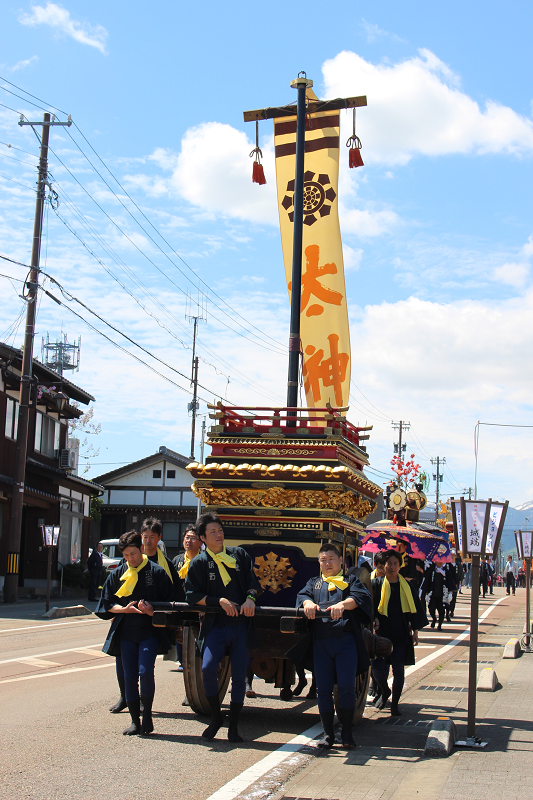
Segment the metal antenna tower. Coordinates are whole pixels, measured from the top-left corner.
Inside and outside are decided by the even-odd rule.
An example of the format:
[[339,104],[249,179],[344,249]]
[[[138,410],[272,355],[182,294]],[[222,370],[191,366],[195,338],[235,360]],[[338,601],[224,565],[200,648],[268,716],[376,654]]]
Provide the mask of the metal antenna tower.
[[67,371],[78,371],[80,361],[81,335],[78,339],[78,342],[69,343],[67,339],[67,334],[62,333],[55,343],[50,341],[48,332],[45,339],[42,337],[41,354],[41,359],[43,364],[61,376]]
[[207,299],[204,294],[199,292],[195,302],[191,296],[187,295],[186,302],[186,311],[185,315],[187,320],[193,323],[192,375],[191,378],[191,385],[193,388],[193,398],[187,407],[192,418],[191,425],[191,450],[190,457],[194,460],[196,418],[199,408],[199,403],[197,399],[198,375],[198,363],[199,359],[196,355],[196,342],[198,326],[198,322],[207,322]]

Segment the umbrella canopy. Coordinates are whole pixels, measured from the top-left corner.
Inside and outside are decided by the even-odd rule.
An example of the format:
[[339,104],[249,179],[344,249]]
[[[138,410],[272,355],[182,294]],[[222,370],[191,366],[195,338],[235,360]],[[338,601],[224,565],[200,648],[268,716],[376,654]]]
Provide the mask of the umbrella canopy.
[[448,542],[444,539],[410,526],[404,527],[392,524],[388,521],[384,521],[367,528],[360,548],[372,552],[380,552],[396,547],[398,542],[403,542],[406,546],[407,554],[417,559],[452,563],[453,559]]

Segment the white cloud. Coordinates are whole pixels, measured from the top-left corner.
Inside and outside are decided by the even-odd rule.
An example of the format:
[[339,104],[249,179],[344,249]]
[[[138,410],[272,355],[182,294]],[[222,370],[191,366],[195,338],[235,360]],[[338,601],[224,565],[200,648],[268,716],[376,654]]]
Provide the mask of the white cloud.
[[363,250],[359,248],[355,249],[344,243],[343,244],[343,257],[345,273],[350,271],[354,272],[358,271],[361,265]]
[[494,269],[492,275],[492,279],[517,288],[521,288],[526,284],[530,271],[530,260],[533,255],[533,236],[530,236],[527,243],[521,249],[519,255],[519,260],[515,262],[508,262]]
[[362,238],[373,237],[388,232],[399,224],[400,220],[397,214],[393,211],[389,210],[375,211],[368,209],[349,209],[340,204],[340,220],[343,233],[354,234]]
[[101,25],[92,25],[88,23],[72,19],[68,10],[57,4],[49,2],[45,6],[35,5],[31,6],[31,13],[24,13],[19,18],[19,22],[24,25],[33,26],[44,24],[48,25],[57,31],[71,37],[78,42],[95,48],[105,54],[108,31]]
[[428,49],[422,49],[419,55],[392,65],[388,63],[372,64],[353,52],[345,51],[324,63],[323,72],[327,97],[367,94],[369,107],[360,110],[357,118],[358,132],[363,142],[365,163],[405,164],[415,155],[437,156],[453,153],[495,153],[504,152],[519,155],[533,152],[533,121],[492,100],[488,100],[482,110],[476,101],[458,88],[459,80],[453,71]]
[[369,43],[374,43],[379,38],[387,37],[398,42],[403,42],[405,41],[395,34],[392,34],[385,30],[380,28],[377,24],[368,22],[363,18],[360,24],[366,34],[368,44]]
[[253,144],[244,133],[226,124],[215,122],[207,122],[188,130],[182,139],[181,148],[172,177],[172,184],[175,190],[191,204],[219,215],[254,221],[259,223],[274,224],[278,222],[274,159],[272,146],[263,146],[263,162],[267,184],[262,186],[252,183],[252,161],[249,157]]
[[26,68],[34,63],[38,61],[38,57],[39,56],[35,55],[27,59],[17,62],[14,66],[6,68],[10,72],[16,72]]

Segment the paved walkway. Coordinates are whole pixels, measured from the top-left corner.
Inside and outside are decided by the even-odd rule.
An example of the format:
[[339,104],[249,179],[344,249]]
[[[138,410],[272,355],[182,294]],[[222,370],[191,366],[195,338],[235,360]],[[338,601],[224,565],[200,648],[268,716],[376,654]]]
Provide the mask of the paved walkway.
[[[486,613],[480,632],[480,646],[478,650],[478,670],[493,665],[501,685],[495,693],[477,693],[477,735],[490,742],[483,751],[455,750],[448,759],[428,759],[422,755],[431,721],[440,716],[448,716],[455,721],[461,739],[466,735],[468,648],[468,634],[443,652],[437,634],[430,629],[422,632],[421,644],[432,649],[437,641],[438,649],[418,650],[419,664],[434,652],[435,658],[411,674],[401,704],[402,718],[392,718],[389,713],[367,709],[364,720],[355,732],[359,748],[350,752],[337,747],[323,755],[311,759],[303,770],[283,785],[283,790],[273,795],[276,799],[341,800],[462,800],[472,797],[496,800],[510,797],[529,784],[533,759],[533,701],[532,696],[533,654],[524,654],[517,660],[502,660],[504,644],[513,636],[521,636],[525,618],[525,591],[509,598],[498,588],[493,596],[480,603],[480,615]],[[467,617],[470,597],[468,592],[461,597],[456,610],[456,622]]]

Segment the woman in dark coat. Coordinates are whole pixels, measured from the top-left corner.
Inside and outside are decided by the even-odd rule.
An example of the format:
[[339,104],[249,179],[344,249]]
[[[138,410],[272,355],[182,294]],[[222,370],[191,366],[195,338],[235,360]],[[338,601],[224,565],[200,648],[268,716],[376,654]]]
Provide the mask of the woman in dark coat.
[[398,706],[405,679],[405,666],[415,664],[414,646],[418,643],[418,630],[426,625],[427,621],[416,592],[412,592],[409,584],[399,573],[402,557],[396,550],[385,551],[385,576],[376,578],[372,582],[375,626],[378,634],[391,640],[393,644],[393,651],[387,659],[383,659],[381,664],[374,663],[374,673],[381,691],[381,697],[377,704],[378,708],[384,709],[391,692],[387,684],[389,669],[392,665],[393,677],[391,708],[391,716],[401,716]]
[[[152,627],[153,601],[170,601],[173,596],[174,588],[164,569],[143,555],[141,534],[134,530],[121,535],[118,546],[125,560],[109,576],[103,588],[101,597],[95,613],[100,619],[113,619],[103,650],[110,655],[121,656],[124,673],[126,700],[132,721],[131,726],[123,731],[124,735],[148,734],[153,732],[152,707],[155,690],[154,672],[156,656],[168,652],[170,645],[165,629]],[[140,706],[142,700],[143,706],[142,724],[140,718]],[[139,697],[139,678],[141,689]]]

